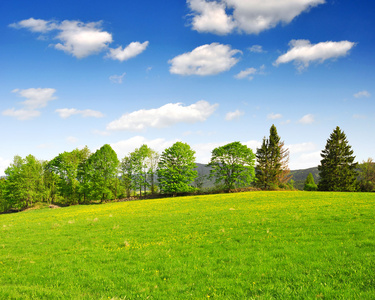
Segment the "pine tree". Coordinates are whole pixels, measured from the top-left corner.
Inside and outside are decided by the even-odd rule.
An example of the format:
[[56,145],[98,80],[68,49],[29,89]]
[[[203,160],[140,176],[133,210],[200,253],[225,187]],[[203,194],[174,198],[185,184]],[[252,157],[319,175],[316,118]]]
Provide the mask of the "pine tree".
[[[283,159],[285,162],[286,155],[288,155],[287,150],[283,149],[284,143],[280,141],[275,125],[272,125],[270,129],[270,134],[269,139],[264,138],[261,147],[257,149],[256,157],[257,159],[257,166],[256,171],[257,185],[264,189],[268,189],[271,187],[278,187],[283,177]],[[284,163],[284,169],[288,165]]]
[[316,191],[317,189],[317,185],[315,183],[314,178],[312,174],[313,173],[309,173],[305,181],[304,190],[307,191]]
[[358,163],[354,163],[355,156],[353,156],[353,151],[348,143],[346,136],[342,130],[337,126],[327,141],[325,148],[321,154],[322,160],[318,168],[320,175],[320,180],[317,188],[322,191],[354,191],[356,181],[357,173],[355,169]]

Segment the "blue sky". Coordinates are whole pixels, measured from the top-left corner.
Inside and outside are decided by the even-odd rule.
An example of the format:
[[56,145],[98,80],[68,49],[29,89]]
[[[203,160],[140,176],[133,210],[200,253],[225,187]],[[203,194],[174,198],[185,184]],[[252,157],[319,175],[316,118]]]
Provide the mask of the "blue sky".
[[87,145],[93,152],[107,142],[114,148],[120,159],[144,143],[160,152],[178,140],[186,142],[196,151],[197,162],[208,163],[213,148],[235,141],[245,143],[255,151],[264,136],[268,136],[270,125],[275,124],[280,136],[290,150],[290,169],[297,169],[317,166],[320,161],[320,153],[334,128],[338,125],[345,132],[359,162],[374,156],[375,108],[374,96],[375,68],[375,5],[374,1],[324,0],[272,0],[104,1],[2,1],[0,5],[0,33],[1,37],[0,58],[0,123],[1,129],[0,176],[16,155],[24,156],[31,154],[42,160],[48,160],[63,152]]

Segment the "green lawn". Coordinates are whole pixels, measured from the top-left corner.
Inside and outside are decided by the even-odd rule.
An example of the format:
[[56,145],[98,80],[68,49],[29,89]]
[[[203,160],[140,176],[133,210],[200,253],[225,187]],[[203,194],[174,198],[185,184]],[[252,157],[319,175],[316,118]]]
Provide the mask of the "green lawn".
[[375,194],[354,193],[282,192],[252,192],[248,193],[187,197],[70,207],[57,209],[42,209],[0,216],[0,299],[212,299],[375,299]]

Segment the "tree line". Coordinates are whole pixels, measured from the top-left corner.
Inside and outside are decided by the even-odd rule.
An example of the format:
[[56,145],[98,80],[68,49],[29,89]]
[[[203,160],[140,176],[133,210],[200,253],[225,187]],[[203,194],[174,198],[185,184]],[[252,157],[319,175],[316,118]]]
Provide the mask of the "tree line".
[[[214,149],[209,163],[210,171],[208,178],[198,174],[195,162],[195,152],[187,143],[177,142],[160,154],[146,145],[143,145],[119,160],[115,151],[107,143],[92,154],[87,147],[61,153],[49,161],[39,161],[32,154],[23,158],[16,155],[12,163],[5,171],[6,177],[0,180],[0,211],[19,210],[32,206],[35,202],[60,203],[68,205],[85,204],[95,201],[103,201],[149,195],[174,195],[194,193],[201,191],[205,180],[214,178],[216,186],[215,191],[227,192],[243,188],[255,187],[264,190],[293,189],[293,183],[288,165],[289,161],[289,150],[279,136],[276,127],[272,124],[268,138],[264,137],[261,145],[254,154],[252,150],[238,141]],[[320,180],[317,186],[312,176],[307,177],[304,190],[339,191],[375,191],[375,166],[371,159],[358,166],[354,161],[353,151],[341,129],[337,126],[328,140],[325,149],[321,152],[322,159],[319,167]]]

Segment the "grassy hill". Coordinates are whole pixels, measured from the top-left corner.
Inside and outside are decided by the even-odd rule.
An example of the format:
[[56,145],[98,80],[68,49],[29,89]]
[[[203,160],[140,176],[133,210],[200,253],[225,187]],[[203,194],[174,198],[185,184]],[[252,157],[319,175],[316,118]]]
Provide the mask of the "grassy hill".
[[375,278],[374,274],[375,258],[374,194],[357,193],[283,192],[252,192],[248,193],[185,197],[49,209],[31,210],[16,214],[0,215],[0,299],[209,299],[312,299],[321,298],[334,299],[375,299]]

